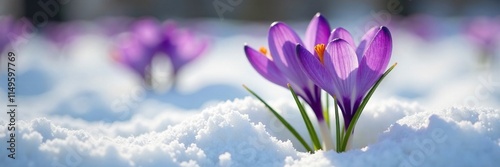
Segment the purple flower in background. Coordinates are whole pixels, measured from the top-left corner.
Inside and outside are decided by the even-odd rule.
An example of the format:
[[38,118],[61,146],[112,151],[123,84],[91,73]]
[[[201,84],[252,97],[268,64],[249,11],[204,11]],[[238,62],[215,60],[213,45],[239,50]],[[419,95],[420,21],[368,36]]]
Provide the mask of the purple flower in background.
[[347,129],[355,113],[368,92],[385,71],[390,60],[392,49],[392,40],[390,32],[387,28],[383,27],[375,27],[369,30],[362,38],[362,40],[358,46],[354,44],[351,34],[343,28],[336,28],[331,32],[330,39],[326,46],[322,44],[317,45],[314,54],[308,49],[299,44],[295,47],[301,67],[312,81],[331,95],[336,97],[344,118],[345,129]]
[[466,23],[465,30],[466,35],[474,42],[478,45],[486,49],[493,49],[495,48],[497,43],[500,38],[500,19],[495,19],[489,18],[481,17],[472,20]]
[[490,58],[493,58],[495,50],[498,46],[498,43],[500,39],[500,18],[492,18],[480,17],[472,20],[468,22],[465,27],[465,33],[470,40],[474,43],[481,49],[480,58],[480,63],[487,63]]
[[16,21],[10,17],[6,16],[4,17],[0,17],[0,34],[3,34],[1,35],[0,36],[0,55],[6,47],[15,40],[18,34],[15,32],[16,26]]
[[182,67],[203,55],[203,54],[207,49],[209,45],[209,40],[205,38],[197,38],[193,32],[185,29],[178,28],[174,22],[170,21],[165,24],[162,28],[162,33],[158,36],[163,38],[159,46],[159,50],[164,53],[169,57],[172,64],[173,70],[173,77],[177,77],[178,73]]
[[161,42],[160,31],[160,24],[156,20],[147,18],[148,19],[142,19],[132,23],[130,33],[120,36],[121,38],[118,40],[115,52],[113,53],[114,59],[130,68],[139,74],[142,78],[146,80],[151,79],[149,75],[151,63],[157,51],[159,43]]
[[44,32],[45,37],[55,44],[56,44],[57,47],[62,48],[66,46],[79,36],[83,34],[84,32],[84,24],[79,22],[70,22],[58,23],[54,22],[49,24],[44,29],[43,34]]
[[174,83],[179,70],[184,66],[200,56],[207,48],[208,44],[208,40],[204,39],[198,40],[192,32],[177,28],[170,22],[163,25],[155,19],[150,18],[146,18],[135,21],[131,24],[129,32],[121,37],[117,43],[116,51],[112,54],[117,61],[129,67],[139,74],[149,84],[151,84],[152,79],[150,75],[153,58],[160,53],[164,53],[170,60],[174,77],[171,83]]
[[162,40],[168,40],[166,39],[162,39],[161,32],[162,27],[160,23],[156,20],[151,18],[147,18],[139,20],[138,20],[131,25],[131,29],[130,31],[131,33],[135,38],[137,40],[147,48],[153,50],[157,50],[159,45],[160,44]]
[[113,58],[120,63],[125,65],[140,75],[144,79],[147,81],[148,77],[148,74],[151,62],[155,53],[154,50],[148,48],[143,45],[137,37],[132,35],[128,35],[119,40],[116,47],[117,47],[113,54]]
[[403,19],[400,24],[402,28],[410,32],[424,40],[429,41],[433,40],[434,39],[440,35],[439,30],[439,25],[437,20],[433,16],[422,14],[416,14],[411,16],[403,18]]
[[100,25],[99,29],[102,34],[109,37],[112,37],[121,33],[127,32],[128,31],[128,27],[131,22],[131,18],[123,17],[105,17],[98,20],[98,25]]
[[296,54],[295,47],[297,44],[304,45],[308,51],[312,52],[317,44],[327,43],[330,31],[330,26],[326,19],[318,13],[312,18],[306,31],[305,39],[305,43],[301,40],[294,30],[284,23],[280,22],[276,22],[271,25],[268,36],[269,52],[264,48],[260,48],[259,51],[245,45],[244,50],[249,61],[259,74],[268,80],[280,86],[287,87],[287,83],[290,83],[292,87],[296,92],[298,96],[302,97],[309,105],[313,110],[319,122],[324,122],[324,118],[321,103],[321,96],[319,87],[315,85],[313,81],[307,77],[303,70],[301,69],[299,60]]

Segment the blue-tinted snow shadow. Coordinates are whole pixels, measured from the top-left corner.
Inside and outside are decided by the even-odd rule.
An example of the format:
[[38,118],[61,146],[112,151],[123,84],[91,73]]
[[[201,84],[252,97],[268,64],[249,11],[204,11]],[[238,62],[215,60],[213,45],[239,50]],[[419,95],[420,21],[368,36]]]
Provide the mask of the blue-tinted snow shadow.
[[103,100],[98,93],[87,91],[83,91],[77,93],[65,100],[58,104],[54,111],[49,114],[55,116],[68,116],[73,118],[80,119],[92,122],[99,121],[108,122],[120,121],[124,121],[128,120],[133,116],[132,112],[135,112],[134,109],[120,110],[112,110],[112,102]]
[[195,92],[187,94],[172,90],[163,94],[158,94],[151,91],[147,93],[144,99],[131,106],[127,104],[123,104],[122,107],[115,107],[113,102],[104,100],[97,92],[83,91],[76,93],[70,97],[58,104],[54,110],[50,115],[55,116],[68,116],[74,118],[92,122],[98,122],[100,121],[109,123],[117,121],[128,121],[136,114],[140,113],[138,106],[147,99],[152,99],[175,106],[175,107],[188,110],[199,109],[204,106],[207,102],[231,100],[237,98],[241,98],[247,95],[242,88],[239,89],[229,85],[217,84],[204,87]]
[[233,86],[229,85],[221,84],[212,84],[214,85],[209,85],[202,88],[194,92],[190,93],[186,93],[180,92],[175,89],[171,89],[170,91],[163,94],[160,94],[152,92],[148,92],[147,98],[151,98],[159,100],[159,101],[171,104],[183,109],[197,109],[201,107],[208,102],[213,101],[220,101],[231,100],[237,98],[243,98],[248,94],[241,88],[237,88]]
[[[16,96],[30,96],[39,95],[44,93],[52,89],[54,84],[53,79],[38,68],[30,68],[29,70],[21,73],[17,71],[14,71],[14,83]],[[2,91],[8,92],[7,78],[9,77],[7,72],[2,72],[0,75],[0,79],[5,84],[1,84],[0,88],[4,90]]]

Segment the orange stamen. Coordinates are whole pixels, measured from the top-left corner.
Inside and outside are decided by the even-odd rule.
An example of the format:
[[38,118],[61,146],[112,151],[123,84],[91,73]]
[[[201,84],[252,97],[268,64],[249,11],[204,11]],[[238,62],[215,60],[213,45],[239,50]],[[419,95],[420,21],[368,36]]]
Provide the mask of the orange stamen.
[[272,58],[268,51],[265,47],[260,47],[259,52],[260,52],[265,55],[265,56],[271,60],[272,60]]
[[260,47],[259,51],[263,54],[266,55],[268,51],[265,47]]
[[323,44],[319,44],[314,47],[314,48],[316,52],[321,63],[324,64],[324,59],[325,45]]

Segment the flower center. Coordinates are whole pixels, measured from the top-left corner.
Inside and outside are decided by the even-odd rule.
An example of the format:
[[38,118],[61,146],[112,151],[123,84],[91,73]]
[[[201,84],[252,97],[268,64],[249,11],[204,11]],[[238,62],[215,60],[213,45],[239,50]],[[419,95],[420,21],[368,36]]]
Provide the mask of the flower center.
[[260,47],[259,50],[259,52],[265,55],[268,59],[273,60],[267,49],[264,47]]
[[316,52],[321,63],[324,64],[324,59],[325,45],[323,44],[317,44],[314,48],[314,49]]

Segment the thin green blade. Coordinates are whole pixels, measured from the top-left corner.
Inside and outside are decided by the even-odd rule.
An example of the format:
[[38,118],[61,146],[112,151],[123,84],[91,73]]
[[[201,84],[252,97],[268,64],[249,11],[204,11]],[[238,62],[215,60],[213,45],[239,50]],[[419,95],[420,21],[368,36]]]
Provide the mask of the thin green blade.
[[248,86],[243,85],[243,86],[248,92],[254,96],[266,106],[278,119],[291,133],[295,136],[308,152],[312,153],[315,151],[311,149],[311,148],[305,141],[302,137],[287,121],[278,113],[269,105],[259,96],[247,87]]
[[299,101],[298,97],[293,89],[289,83],[288,86],[288,87],[291,92],[296,103],[298,107],[305,124],[310,135],[312,142],[313,140],[314,149],[317,150],[321,148],[321,145],[319,139],[315,130],[312,124],[310,119],[307,114],[303,106]]
[[337,152],[340,152],[340,148],[342,141],[342,137],[340,133],[341,133],[340,130],[341,126],[340,128],[340,122],[339,118],[340,119],[338,110],[338,106],[336,97],[334,95],[333,99],[334,98],[335,117],[336,121],[336,146]]
[[324,117],[329,129],[331,129],[330,119],[329,108],[329,94],[325,92],[326,105],[325,103],[326,108],[324,110],[324,114],[323,112]]
[[381,82],[393,69],[397,64],[396,62],[395,64],[390,67],[379,79],[375,84],[370,90],[362,102],[360,106],[354,115],[352,120],[349,125],[348,129],[343,140],[342,148],[341,152],[345,151],[346,147],[347,147],[347,143],[352,132],[364,108],[370,99],[372,95],[375,91],[378,86]]

